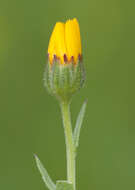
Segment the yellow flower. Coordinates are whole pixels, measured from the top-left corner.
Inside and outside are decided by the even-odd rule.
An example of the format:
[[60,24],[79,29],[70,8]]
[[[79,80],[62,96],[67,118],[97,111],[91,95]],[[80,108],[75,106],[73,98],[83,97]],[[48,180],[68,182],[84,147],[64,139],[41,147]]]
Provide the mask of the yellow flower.
[[49,59],[52,64],[55,55],[59,60],[60,58],[60,63],[65,63],[65,61],[69,62],[73,59],[75,63],[77,62],[78,58],[82,53],[81,46],[81,41],[79,24],[76,18],[72,19],[65,22],[67,23],[57,22],[53,30],[50,40],[48,50]]
[[50,40],[48,48],[48,60],[46,66],[44,77],[44,83],[47,89],[50,94],[55,96],[58,100],[63,101],[70,101],[71,98],[73,94],[79,90],[83,86],[85,79],[85,71],[82,59],[81,40],[80,33],[79,24],[76,18],[72,19],[65,22],[67,23],[57,22],[53,30]]

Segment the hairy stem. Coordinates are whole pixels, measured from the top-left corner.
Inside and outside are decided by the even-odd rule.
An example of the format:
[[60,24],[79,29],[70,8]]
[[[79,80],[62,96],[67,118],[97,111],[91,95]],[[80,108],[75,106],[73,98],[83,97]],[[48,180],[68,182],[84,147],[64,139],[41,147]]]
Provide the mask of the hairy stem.
[[72,130],[70,114],[70,104],[67,102],[62,102],[61,105],[61,109],[62,113],[63,121],[65,136],[66,147],[67,161],[67,178],[68,182],[72,183],[74,188],[74,190],[75,190],[75,185],[76,187],[75,180],[75,150],[73,137]]

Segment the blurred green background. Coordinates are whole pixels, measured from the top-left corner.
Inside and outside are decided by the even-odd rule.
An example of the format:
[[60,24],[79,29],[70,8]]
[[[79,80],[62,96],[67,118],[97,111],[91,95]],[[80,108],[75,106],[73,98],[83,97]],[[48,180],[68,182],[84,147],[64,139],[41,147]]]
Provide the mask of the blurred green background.
[[43,183],[34,161],[33,153],[37,154],[54,180],[62,179],[66,179],[66,162],[64,136],[59,106],[56,100],[47,93],[43,86],[43,76],[46,60],[46,54],[50,35],[54,24],[58,21],[64,21],[69,18],[77,17],[80,24],[82,40],[84,61],[87,73],[87,79],[85,87],[79,93],[74,96],[71,107],[73,124],[74,125],[79,110],[84,100],[88,97],[88,105],[83,128],[81,132],[80,145],[78,150],[77,165],[77,189],[82,190],[131,190],[135,189],[135,139],[134,116],[134,98],[135,92],[134,88],[135,58],[135,16],[134,9],[135,5],[134,1],[116,0],[70,0],[66,1],[62,0],[40,0],[36,1],[32,0],[1,0],[0,3],[0,106],[0,190],[47,190]]

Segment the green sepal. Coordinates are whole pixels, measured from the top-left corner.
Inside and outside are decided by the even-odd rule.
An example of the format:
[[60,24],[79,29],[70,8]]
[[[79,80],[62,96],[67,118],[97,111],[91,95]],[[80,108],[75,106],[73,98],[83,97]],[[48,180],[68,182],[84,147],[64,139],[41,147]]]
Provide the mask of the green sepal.
[[41,174],[43,180],[45,184],[48,188],[50,190],[56,190],[56,185],[54,184],[47,171],[44,167],[40,160],[39,159],[36,155],[34,155],[35,157],[36,163],[39,170]]
[[87,102],[88,101],[85,101],[82,106],[80,111],[78,115],[75,127],[73,135],[74,140],[74,144],[76,148],[78,147],[79,143],[79,141],[80,133],[83,121],[85,113]]
[[61,64],[58,59],[54,60],[52,64],[49,63],[49,60],[46,66],[44,78],[44,83],[49,93],[57,97],[57,99],[66,101],[71,99],[72,95],[76,92],[83,86],[85,79],[85,73],[83,65],[83,64],[78,58],[78,61],[75,65],[73,62],[65,64]]
[[68,182],[69,181],[57,181],[56,184],[56,190],[73,190],[73,184]]

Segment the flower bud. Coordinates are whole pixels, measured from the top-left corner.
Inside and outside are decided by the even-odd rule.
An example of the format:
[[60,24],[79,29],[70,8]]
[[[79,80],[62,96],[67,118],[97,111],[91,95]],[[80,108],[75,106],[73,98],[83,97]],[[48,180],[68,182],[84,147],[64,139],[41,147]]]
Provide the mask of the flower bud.
[[76,91],[77,91],[83,86],[85,78],[85,73],[82,60],[81,44],[80,33],[79,25],[76,19],[72,19],[74,20],[68,20],[65,24],[60,22],[55,25],[52,35],[50,39],[48,50],[48,62],[46,66],[45,75],[44,80],[45,78],[45,85],[49,92],[51,94],[55,96],[60,100],[64,101],[68,101]]

